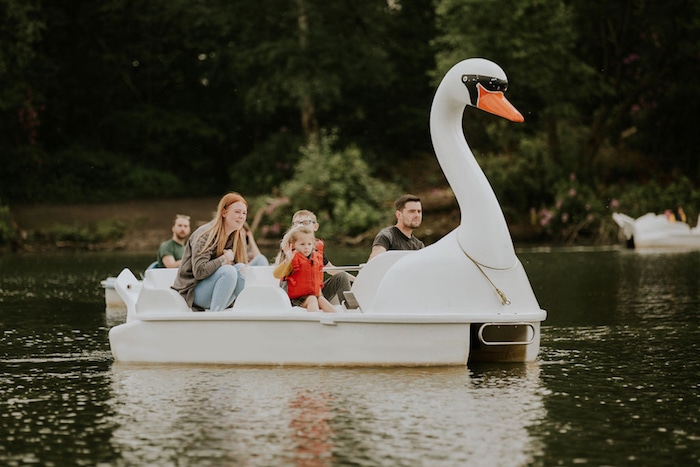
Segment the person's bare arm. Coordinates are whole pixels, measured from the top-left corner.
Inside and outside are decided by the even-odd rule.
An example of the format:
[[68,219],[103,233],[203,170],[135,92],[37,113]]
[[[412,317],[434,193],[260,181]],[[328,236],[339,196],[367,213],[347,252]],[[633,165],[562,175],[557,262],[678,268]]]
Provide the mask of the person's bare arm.
[[175,260],[173,255],[164,255],[162,259],[163,265],[167,268],[177,268],[180,266],[181,260]]
[[386,248],[380,245],[374,245],[369,256],[368,261],[372,259],[374,257],[378,255],[387,251]]

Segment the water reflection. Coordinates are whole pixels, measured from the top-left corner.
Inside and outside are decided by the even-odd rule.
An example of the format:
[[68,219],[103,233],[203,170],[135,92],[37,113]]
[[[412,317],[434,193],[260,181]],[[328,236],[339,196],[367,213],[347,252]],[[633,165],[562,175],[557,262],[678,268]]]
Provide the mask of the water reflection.
[[475,368],[390,369],[250,368],[176,366],[151,367],[114,364],[112,374],[113,450],[120,453],[125,463],[175,464],[185,453],[189,463],[200,465],[226,464],[320,466],[344,464],[365,465],[455,465],[478,461],[484,465],[523,465],[533,460],[544,448],[528,430],[546,417],[542,396],[546,391],[541,384],[539,365]]
[[465,368],[402,369],[282,368],[195,366],[126,366],[113,364],[106,333],[125,317],[104,312],[104,292],[98,282],[126,266],[139,271],[152,256],[133,257],[123,254],[73,254],[0,256],[0,394],[0,465],[312,465],[595,465],[697,465],[700,455],[700,277],[700,252],[645,253],[616,249],[552,249],[518,252],[541,304],[550,313],[543,325],[540,358],[536,365],[482,365]]

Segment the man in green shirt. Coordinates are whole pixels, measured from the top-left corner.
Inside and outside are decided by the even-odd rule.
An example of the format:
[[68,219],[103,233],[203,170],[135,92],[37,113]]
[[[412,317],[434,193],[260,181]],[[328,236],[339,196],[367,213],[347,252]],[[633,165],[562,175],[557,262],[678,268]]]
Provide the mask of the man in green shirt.
[[183,255],[185,243],[190,233],[190,217],[178,213],[175,217],[172,228],[173,235],[171,239],[161,243],[158,250],[157,257],[157,268],[176,268],[180,266],[181,259]]

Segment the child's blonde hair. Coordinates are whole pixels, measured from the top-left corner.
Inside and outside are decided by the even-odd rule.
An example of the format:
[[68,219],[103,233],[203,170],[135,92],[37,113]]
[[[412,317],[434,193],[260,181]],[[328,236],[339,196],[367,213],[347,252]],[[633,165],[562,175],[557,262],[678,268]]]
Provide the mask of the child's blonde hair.
[[293,225],[298,218],[303,217],[308,217],[314,222],[312,223],[317,223],[317,219],[316,215],[312,212],[308,210],[298,210],[293,214],[292,221]]
[[[287,245],[295,243],[301,235],[306,235],[311,234],[314,238],[314,230],[308,226],[299,226],[297,227],[293,227],[286,232],[281,242],[283,248]],[[291,258],[284,258],[284,254],[281,250],[276,259],[277,265],[273,272],[273,276],[279,279],[283,279],[292,272]]]
[[314,233],[313,229],[308,226],[297,226],[299,227],[294,227],[288,230],[285,234],[283,238],[281,243],[283,246],[289,244],[295,243],[302,234],[310,234],[314,237]]

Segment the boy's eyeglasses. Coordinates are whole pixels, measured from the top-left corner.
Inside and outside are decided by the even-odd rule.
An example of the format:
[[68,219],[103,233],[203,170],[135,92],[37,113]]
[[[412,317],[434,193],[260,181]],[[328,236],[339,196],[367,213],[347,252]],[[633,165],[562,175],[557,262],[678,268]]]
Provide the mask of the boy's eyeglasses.
[[297,221],[293,222],[293,225],[302,225],[306,226],[309,225],[314,224],[314,221],[310,220],[305,220],[301,221]]

